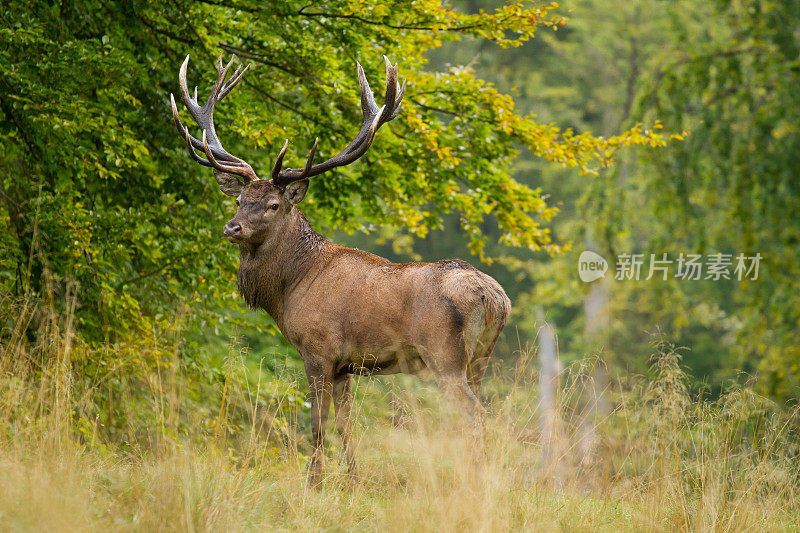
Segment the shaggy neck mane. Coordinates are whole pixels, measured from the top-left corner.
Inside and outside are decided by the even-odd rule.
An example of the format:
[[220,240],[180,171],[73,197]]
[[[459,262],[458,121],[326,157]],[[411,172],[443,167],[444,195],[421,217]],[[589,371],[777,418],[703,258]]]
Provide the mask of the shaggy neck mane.
[[293,209],[293,218],[286,233],[278,238],[276,242],[267,242],[256,247],[240,244],[240,264],[237,280],[238,290],[251,308],[265,309],[282,330],[285,299],[297,283],[301,279],[312,269],[323,261],[323,253],[328,242],[312,228],[304,214],[298,210]]

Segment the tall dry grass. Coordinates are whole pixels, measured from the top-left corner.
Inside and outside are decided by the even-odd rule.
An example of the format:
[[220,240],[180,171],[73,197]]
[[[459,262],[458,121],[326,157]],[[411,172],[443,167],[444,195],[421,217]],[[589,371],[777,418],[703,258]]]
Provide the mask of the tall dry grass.
[[13,325],[2,330],[0,357],[0,529],[19,531],[237,531],[242,530],[565,531],[696,531],[793,530],[799,528],[797,412],[782,409],[744,387],[713,401],[692,396],[680,368],[680,352],[660,338],[654,347],[652,375],[614,384],[604,393],[610,409],[595,409],[586,393],[597,359],[566,369],[560,388],[555,436],[546,455],[540,438],[535,349],[523,349],[514,363],[496,363],[484,389],[489,413],[482,450],[435,388],[405,376],[357,381],[356,442],[361,478],[354,486],[347,479],[337,436],[330,430],[325,483],[319,492],[306,487],[308,453],[303,402],[297,400],[298,374],[261,374],[246,364],[241,348],[233,343],[224,376],[214,384],[199,386],[179,355],[180,325],[128,342],[93,348],[75,338],[71,312],[59,315],[46,303],[4,301],[4,311],[14,313]]

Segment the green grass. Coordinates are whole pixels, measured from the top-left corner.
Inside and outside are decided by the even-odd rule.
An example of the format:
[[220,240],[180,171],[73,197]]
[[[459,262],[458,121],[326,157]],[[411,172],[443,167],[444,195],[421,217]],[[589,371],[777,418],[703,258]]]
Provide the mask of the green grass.
[[[91,349],[72,337],[69,320],[39,317],[37,341],[31,344],[21,327],[4,332],[0,364],[0,523],[5,531],[244,531],[248,530],[405,531],[790,531],[799,529],[797,416],[742,387],[713,402],[690,396],[675,348],[661,341],[654,349],[652,376],[615,384],[605,392],[611,409],[601,414],[592,410],[585,391],[596,369],[591,363],[569,368],[563,377],[548,460],[544,459],[537,404],[535,351],[523,349],[514,364],[497,364],[484,389],[489,412],[482,446],[434,387],[407,376],[357,380],[355,440],[361,476],[354,485],[345,474],[338,438],[330,427],[324,484],[320,491],[308,489],[305,476],[309,453],[305,407],[296,370],[262,375],[234,345],[220,380],[202,383],[176,353],[180,331],[163,334],[166,338],[146,339]],[[20,323],[33,311],[19,308]]]

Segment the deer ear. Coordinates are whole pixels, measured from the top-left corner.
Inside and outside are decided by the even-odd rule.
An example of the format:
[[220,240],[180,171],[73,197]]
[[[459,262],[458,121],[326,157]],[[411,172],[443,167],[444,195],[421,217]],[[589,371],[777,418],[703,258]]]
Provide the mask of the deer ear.
[[288,184],[284,192],[284,196],[290,204],[294,205],[302,201],[305,196],[309,186],[309,179],[307,178],[302,180],[296,181]]
[[245,185],[235,175],[213,169],[214,176],[219,185],[220,191],[229,196],[238,197]]

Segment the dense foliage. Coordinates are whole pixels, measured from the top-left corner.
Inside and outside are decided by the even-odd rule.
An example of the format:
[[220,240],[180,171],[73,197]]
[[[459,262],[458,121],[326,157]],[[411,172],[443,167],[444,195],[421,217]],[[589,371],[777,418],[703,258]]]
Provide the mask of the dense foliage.
[[[20,294],[65,293],[68,280],[79,303],[79,329],[97,339],[139,324],[138,317],[168,316],[179,300],[214,309],[233,293],[234,252],[218,238],[231,202],[218,194],[211,175],[189,160],[171,123],[168,94],[177,90],[177,69],[187,53],[193,54],[189,78],[203,89],[213,80],[213,60],[220,49],[255,64],[242,86],[217,110],[219,128],[228,148],[264,171],[285,137],[295,141],[288,160],[303,156],[312,138],[320,136],[320,157],[328,157],[348,142],[359,122],[355,62],[360,59],[374,88],[382,83],[382,53],[397,61],[409,85],[402,116],[379,134],[369,155],[358,164],[317,179],[304,207],[318,228],[366,229],[377,223],[406,227],[421,236],[441,223],[442,212],[458,211],[472,250],[481,254],[485,241],[479,225],[489,215],[497,219],[504,242],[533,249],[557,250],[543,224],[556,213],[539,191],[519,184],[509,176],[509,165],[521,144],[549,161],[590,171],[607,163],[621,144],[664,142],[638,126],[615,137],[601,138],[544,125],[515,113],[513,100],[466,68],[427,72],[424,53],[446,41],[478,36],[502,47],[518,46],[540,29],[564,23],[551,6],[538,7],[515,2],[493,11],[467,15],[432,1],[387,3],[333,2],[311,5],[289,2],[238,2],[224,6],[208,2],[32,2],[9,3],[0,16],[0,59],[7,67],[0,76],[3,187],[4,251],[0,272],[4,290]],[[54,284],[43,288],[44,272]]]
[[[572,243],[572,249],[552,258],[504,253],[512,275],[497,273],[514,292],[520,329],[533,336],[538,328],[530,310],[541,305],[561,331],[559,348],[568,361],[599,352],[615,373],[645,372],[646,360],[636,355],[645,351],[650,333],[659,327],[688,349],[684,356],[699,389],[709,386],[715,394],[733,383],[758,379],[759,390],[779,399],[792,399],[798,396],[798,311],[797,144],[800,139],[797,90],[798,37],[791,29],[800,16],[796,2],[778,2],[616,2],[576,0],[561,5],[573,17],[559,32],[546,32],[521,47],[500,53],[478,40],[436,54],[441,61],[472,62],[480,75],[496,81],[501,90],[516,88],[515,101],[519,109],[535,113],[542,121],[557,120],[566,127],[607,135],[648,118],[662,120],[667,131],[692,134],[667,149],[619,153],[619,163],[594,179],[529,158],[518,158],[514,176],[523,183],[542,188],[562,211],[549,226],[557,243]],[[620,281],[613,279],[616,258],[622,253],[666,254],[674,260],[682,254],[762,254],[758,280],[683,280],[674,278],[675,262],[668,280],[644,278]],[[576,277],[577,256],[585,249],[593,249],[609,260],[611,270],[604,281],[586,284]],[[599,296],[603,309],[599,316],[588,317],[586,310]],[[487,7],[488,2],[464,1],[465,9]]]
[[[540,305],[560,329],[562,355],[569,360],[600,350],[614,369],[642,370],[649,333],[658,326],[691,350],[684,357],[695,377],[718,390],[742,371],[762,377],[762,390],[781,399],[798,396],[797,216],[797,36],[788,28],[800,15],[792,2],[694,3],[573,1],[560,6],[466,0],[450,6],[436,2],[218,3],[12,2],[0,14],[0,104],[2,250],[0,281],[5,295],[43,297],[62,309],[76,304],[79,338],[90,343],[134,338],[127,331],[174,330],[176,322],[187,333],[180,344],[200,368],[212,333],[257,318],[242,315],[234,287],[235,249],[222,241],[219,229],[233,209],[207,172],[189,160],[170,120],[169,93],[177,90],[177,66],[191,52],[189,79],[203,94],[215,75],[212,62],[220,50],[253,65],[244,82],[218,109],[218,127],[227,147],[264,174],[285,138],[292,139],[288,165],[298,165],[314,137],[320,136],[320,158],[328,157],[348,142],[360,122],[354,62],[360,61],[377,93],[383,81],[382,53],[397,61],[409,87],[401,115],[380,132],[370,152],[358,163],[316,179],[303,207],[319,230],[366,233],[345,240],[401,260],[479,254],[488,262],[515,302],[513,331],[500,351],[507,354],[536,335],[535,307]],[[576,256],[587,247],[614,261],[616,253],[762,253],[761,278],[753,282],[603,281],[599,291],[575,277]],[[617,151],[627,144],[664,145],[658,120],[681,139],[667,150]],[[598,327],[583,312],[593,289],[607,302]],[[270,348],[261,337],[245,339],[256,352]],[[603,329],[601,339],[588,339],[587,329]],[[32,318],[29,335],[35,337],[36,317]]]
[[[627,186],[624,195],[641,197],[646,217],[632,225],[628,210],[620,207],[613,218],[617,227],[642,235],[643,243],[669,251],[678,249],[703,253],[760,253],[762,258],[758,280],[734,281],[701,288],[679,283],[670,306],[679,330],[691,333],[694,323],[705,324],[719,332],[709,347],[723,339],[725,366],[760,374],[763,390],[772,396],[797,398],[800,393],[800,299],[797,289],[800,276],[800,181],[797,174],[800,164],[800,101],[798,97],[800,38],[793,27],[800,18],[800,4],[790,1],[778,2],[753,0],[746,2],[720,2],[669,25],[668,30],[677,42],[661,54],[658,66],[650,70],[637,102],[634,117],[653,115],[664,118],[668,127],[691,127],[693,136],[668,154],[647,154],[636,193]],[[718,22],[710,27],[709,17]],[[683,305],[685,312],[673,310]]]

